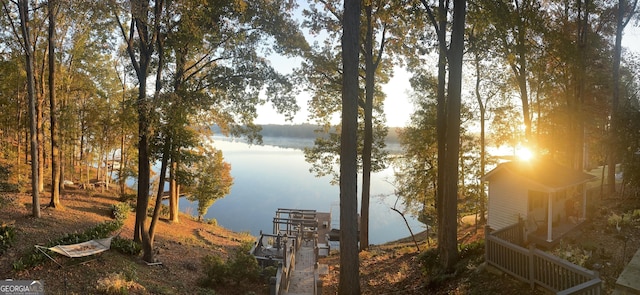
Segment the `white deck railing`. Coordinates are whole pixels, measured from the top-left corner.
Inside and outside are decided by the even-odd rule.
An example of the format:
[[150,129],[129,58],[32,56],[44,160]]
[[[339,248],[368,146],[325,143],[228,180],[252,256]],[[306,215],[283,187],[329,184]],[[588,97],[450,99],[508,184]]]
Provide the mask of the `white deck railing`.
[[521,223],[492,233],[489,227],[485,228],[485,260],[488,264],[501,270],[517,278],[522,281],[530,283],[531,287],[540,286],[557,294],[574,294],[597,295],[602,293],[601,287],[602,283],[597,272],[589,270],[535,248],[534,244],[527,248],[514,244],[522,241],[524,232]]

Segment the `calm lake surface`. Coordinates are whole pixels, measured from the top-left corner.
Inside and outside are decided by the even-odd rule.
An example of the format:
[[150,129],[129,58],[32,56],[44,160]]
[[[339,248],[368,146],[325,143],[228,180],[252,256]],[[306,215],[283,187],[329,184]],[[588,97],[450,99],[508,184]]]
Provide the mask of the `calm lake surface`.
[[[213,145],[218,149],[223,151],[225,161],[231,164],[231,173],[234,178],[234,184],[229,195],[215,202],[204,217],[208,219],[215,218],[219,225],[237,232],[246,231],[257,237],[261,229],[265,233],[272,233],[272,220],[278,208],[303,209],[314,209],[320,212],[332,212],[332,228],[339,219],[339,186],[330,184],[331,177],[316,178],[308,169],[312,166],[305,161],[302,150],[264,145],[251,145],[221,137],[215,137]],[[372,174],[370,214],[370,243],[379,244],[409,236],[410,234],[401,216],[390,209],[394,204],[396,198],[393,194],[393,188],[387,181],[392,181],[393,173],[390,168],[379,173]],[[182,212],[197,214],[197,204],[181,198],[179,206]],[[407,215],[411,228],[415,233],[424,230],[424,225]]]

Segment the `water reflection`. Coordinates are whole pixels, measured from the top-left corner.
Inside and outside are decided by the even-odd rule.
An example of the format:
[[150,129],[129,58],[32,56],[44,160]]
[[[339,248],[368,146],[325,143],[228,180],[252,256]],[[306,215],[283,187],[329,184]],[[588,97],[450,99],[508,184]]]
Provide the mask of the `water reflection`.
[[[244,143],[216,137],[214,146],[223,151],[225,160],[232,165],[231,173],[234,178],[234,184],[229,195],[215,202],[210,208],[205,218],[215,218],[221,226],[236,231],[247,231],[256,237],[261,229],[268,234],[272,232],[272,222],[275,212],[279,208],[314,209],[321,212],[332,212],[334,221],[338,220],[339,187],[330,184],[330,177],[316,177],[308,171],[311,165],[305,162],[303,153],[300,149],[283,148],[271,146],[248,145]],[[391,168],[379,173],[372,174],[370,217],[370,243],[377,244],[409,236],[409,232],[400,215],[389,208],[394,205],[393,187],[387,182],[393,175]],[[183,198],[180,202],[180,211],[196,214],[198,206]],[[410,218],[409,223],[414,233],[423,230],[422,224]],[[378,197],[384,194],[388,197]]]

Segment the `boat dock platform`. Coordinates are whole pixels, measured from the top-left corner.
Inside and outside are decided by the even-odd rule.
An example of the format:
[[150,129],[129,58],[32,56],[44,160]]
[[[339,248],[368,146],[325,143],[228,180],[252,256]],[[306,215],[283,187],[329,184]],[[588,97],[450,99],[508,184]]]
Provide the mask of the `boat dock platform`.
[[251,252],[262,266],[277,266],[276,276],[270,279],[271,295],[278,295],[285,294],[292,295],[303,294],[316,295],[322,293],[322,283],[321,276],[328,273],[328,266],[318,264],[318,257],[329,256],[330,248],[327,238],[331,228],[330,223],[331,217],[330,213],[317,212],[313,210],[290,209],[278,208],[273,219],[273,234],[261,234]]

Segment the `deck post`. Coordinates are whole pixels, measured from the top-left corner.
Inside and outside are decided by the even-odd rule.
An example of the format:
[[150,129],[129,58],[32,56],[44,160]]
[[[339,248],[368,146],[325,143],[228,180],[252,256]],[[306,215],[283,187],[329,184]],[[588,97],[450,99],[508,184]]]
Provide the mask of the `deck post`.
[[276,218],[274,218],[273,221],[273,228],[272,233],[274,234],[278,234],[277,229]]
[[528,269],[529,275],[529,280],[530,286],[532,290],[535,288],[535,266],[534,268],[535,258],[534,251],[536,247],[534,243],[529,244],[529,250],[528,254],[529,258],[529,271]]
[[[490,247],[487,242],[489,239],[489,238],[491,231],[492,231],[490,226],[489,225],[485,225],[485,233],[484,231],[485,239],[485,251],[484,256],[485,262],[488,262],[489,260],[489,256],[488,252]],[[428,236],[427,239],[429,238]]]
[[552,242],[552,233],[553,213],[553,209],[552,194],[550,191],[548,194],[548,203],[547,232],[547,242]]
[[583,220],[586,220],[586,210],[587,204],[586,206],[587,200],[587,185],[585,184],[583,184],[582,195],[583,195],[582,206],[582,216],[581,216]]

